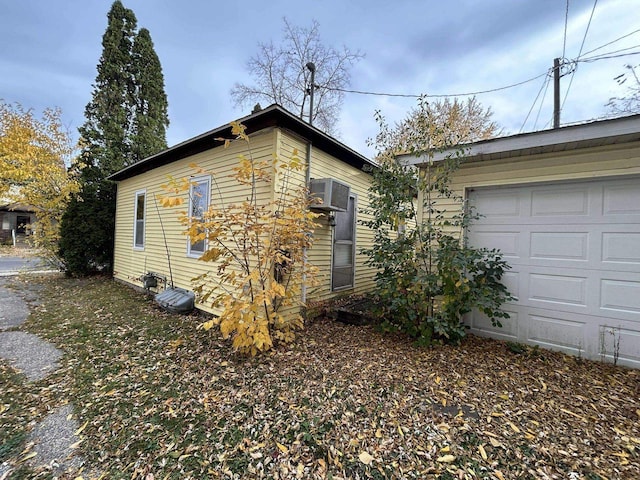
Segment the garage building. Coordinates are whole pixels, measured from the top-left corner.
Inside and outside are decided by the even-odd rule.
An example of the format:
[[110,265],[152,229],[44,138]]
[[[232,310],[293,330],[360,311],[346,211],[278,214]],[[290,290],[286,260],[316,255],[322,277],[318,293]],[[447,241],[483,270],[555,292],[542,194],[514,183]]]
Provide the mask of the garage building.
[[[466,242],[475,247],[499,248],[511,267],[504,282],[516,299],[503,308],[512,316],[499,327],[493,327],[490,320],[477,312],[468,315],[466,321],[472,333],[559,350],[575,355],[640,368],[640,115],[505,137],[464,145],[463,161],[453,180],[453,189],[483,216],[468,229]],[[457,151],[452,149],[434,154],[432,161],[441,161]],[[428,157],[404,157],[416,166],[424,165]],[[452,203],[448,209],[462,208]]]

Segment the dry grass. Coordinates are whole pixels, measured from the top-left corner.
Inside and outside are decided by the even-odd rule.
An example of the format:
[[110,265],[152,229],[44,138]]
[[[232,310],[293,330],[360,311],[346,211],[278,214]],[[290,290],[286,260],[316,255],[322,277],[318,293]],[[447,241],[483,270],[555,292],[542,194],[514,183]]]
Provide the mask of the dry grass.
[[[353,327],[322,319],[311,322],[295,344],[255,359],[238,358],[214,332],[197,331],[201,316],[178,317],[159,312],[145,297],[107,279],[43,281],[42,304],[36,308],[24,328],[43,337],[65,350],[61,370],[39,384],[28,386],[5,365],[0,371],[0,406],[9,406],[0,415],[1,440],[0,460],[18,464],[25,431],[48,409],[73,400],[82,431],[79,449],[106,478],[319,478],[390,478],[491,479],[536,478],[589,479],[640,478],[640,372],[526,347],[517,351],[502,342],[470,337],[460,347],[442,346],[421,350],[402,337],[380,334],[371,327]],[[47,475],[45,470],[30,475]]]

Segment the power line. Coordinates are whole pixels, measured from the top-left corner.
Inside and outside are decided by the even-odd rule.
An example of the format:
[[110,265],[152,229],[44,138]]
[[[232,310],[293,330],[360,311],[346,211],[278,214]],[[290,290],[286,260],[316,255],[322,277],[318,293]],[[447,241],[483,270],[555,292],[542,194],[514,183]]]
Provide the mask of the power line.
[[519,132],[520,133],[523,131],[527,121],[530,115],[533,110],[540,95],[546,84],[547,86],[550,79],[549,75],[547,74],[539,90],[529,111],[524,120]]
[[598,1],[599,0],[594,0],[594,2],[590,16],[581,45],[577,58],[580,58],[586,39],[589,30]]
[[551,79],[551,77],[547,76],[546,80],[546,84],[545,88],[536,117],[534,124],[534,130],[536,129],[537,123],[539,119],[544,102]]
[[[356,90],[338,88],[334,87],[319,86],[327,90],[348,93],[363,95],[378,96],[392,97],[415,98],[419,98],[427,95],[415,94],[406,94],[390,93],[376,92]],[[455,96],[453,95],[440,95],[443,96]]]
[[587,55],[603,48],[617,42],[634,34],[640,32],[640,28],[618,38],[609,42],[589,51],[584,53],[583,55]]
[[[322,88],[326,90],[362,95],[390,97],[409,98],[419,98],[423,97],[430,98],[442,98],[464,96],[470,96],[496,92],[509,89],[529,83],[550,74],[548,69],[547,71],[536,76],[516,83],[490,89],[471,92],[442,94],[407,94],[399,93],[379,92],[360,90],[339,88],[322,86],[317,86],[317,88]],[[577,58],[566,62],[566,64],[591,63],[600,60],[615,58],[640,54],[640,52],[634,52],[617,55],[611,55],[615,53],[628,50],[632,48],[638,48],[640,45],[631,47],[586,58]]]
[[569,0],[566,0],[565,23],[564,26],[563,49],[562,52],[562,58],[566,57],[565,56],[566,49],[567,31],[568,24],[569,8]]
[[393,97],[414,98],[426,97],[427,98],[440,98],[477,95],[509,89],[528,83],[547,75],[547,72],[541,74],[526,80],[512,84],[504,86],[486,90],[462,93],[440,94],[402,94],[392,93],[376,92],[356,90],[337,88],[322,87],[328,90],[336,91],[346,93],[350,93],[364,95],[378,96]]
[[640,45],[636,45],[618,50],[609,52],[591,57],[586,58],[582,58],[575,60],[576,64],[578,62],[591,63],[600,60],[606,59],[617,58],[627,56],[637,55],[639,52],[632,52],[624,54],[619,54],[620,52],[624,52],[636,48],[640,48]]
[[[580,58],[586,39],[593,17],[598,0],[594,0],[594,2],[590,16],[583,38],[579,52],[577,58]],[[577,68],[576,67],[572,73],[571,77],[560,108],[560,113],[563,109],[566,101],[574,79]],[[575,66],[577,67],[577,62]]]
[[[549,69],[547,71],[534,77],[515,83],[491,89],[471,92],[443,94],[406,94],[398,93],[378,92],[340,88],[321,86],[315,87],[327,90],[362,95],[408,98],[419,98],[423,97],[430,98],[440,98],[477,95],[496,92],[520,86],[529,83],[549,74]],[[590,63],[600,60],[636,55],[640,54],[640,51],[616,55],[612,54],[635,48],[639,48],[640,44],[635,46],[626,48],[586,58],[578,58],[565,62],[565,64]]]
[[[587,58],[575,59],[569,62],[574,64],[581,63],[592,63],[597,61],[602,60],[625,57],[628,56],[640,55],[640,51],[633,52],[613,55],[612,53],[623,51],[633,48],[639,48],[640,45],[635,45],[637,46],[630,47],[616,51],[603,54],[592,57]],[[551,124],[552,120],[549,120],[543,127],[544,130]],[[610,118],[612,116],[605,116],[603,117],[599,117],[595,120]],[[563,125],[571,125],[571,123]],[[580,121],[575,123],[581,123]]]

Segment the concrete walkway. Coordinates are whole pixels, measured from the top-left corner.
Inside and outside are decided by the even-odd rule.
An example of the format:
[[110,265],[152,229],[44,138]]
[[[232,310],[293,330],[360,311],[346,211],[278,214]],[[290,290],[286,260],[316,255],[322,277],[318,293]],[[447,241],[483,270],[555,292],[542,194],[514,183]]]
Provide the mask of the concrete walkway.
[[9,362],[9,364],[26,376],[27,380],[32,382],[42,380],[50,373],[58,368],[57,362],[62,355],[62,352],[49,343],[30,333],[18,331],[8,331],[0,333],[0,356]]
[[[33,302],[36,298],[33,291],[19,292],[7,287],[9,280],[3,276],[0,280],[0,357],[18,371],[24,374],[29,383],[43,380],[58,367],[57,363],[62,356],[62,352],[49,343],[32,334],[18,330],[30,314],[25,298]],[[83,465],[84,459],[74,453],[70,447],[80,439],[74,434],[78,429],[78,423],[72,415],[73,408],[69,403],[55,409],[28,434],[28,441],[33,443],[32,451],[37,454],[29,460],[29,465],[37,469],[44,468],[51,471],[55,476],[70,470],[76,470]],[[0,463],[0,480],[10,477],[13,466],[7,463]]]
[[6,288],[0,286],[0,331],[1,331],[17,327],[25,321],[29,314],[28,308],[24,300]]

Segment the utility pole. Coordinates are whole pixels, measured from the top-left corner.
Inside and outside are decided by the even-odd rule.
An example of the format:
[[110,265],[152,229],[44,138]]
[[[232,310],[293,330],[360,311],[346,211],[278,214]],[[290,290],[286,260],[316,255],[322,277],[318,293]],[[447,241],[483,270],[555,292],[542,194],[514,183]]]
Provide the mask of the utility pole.
[[[310,81],[310,90],[309,125],[312,126],[313,122],[314,91],[315,89],[315,75],[316,67],[313,62],[307,62],[306,67],[310,72],[311,76]],[[311,181],[311,170],[312,146],[311,135],[307,144],[305,177],[305,186],[309,192]],[[304,273],[308,259],[307,247],[303,248],[303,269],[301,291],[301,301],[304,306],[306,304],[307,296],[307,282],[306,273]]]
[[554,61],[553,71],[554,89],[554,100],[553,123],[553,128],[555,129],[559,128],[560,124],[560,58],[555,58]]
[[316,68],[314,62],[308,62],[305,67],[310,71],[311,75],[310,84],[310,96],[309,119],[309,124],[312,125],[313,123],[313,113],[314,101],[315,79],[315,74]]

